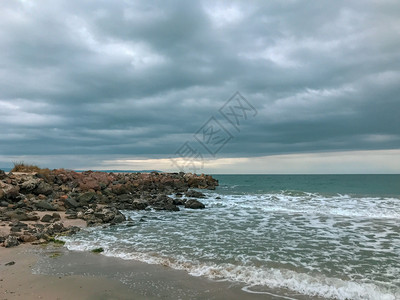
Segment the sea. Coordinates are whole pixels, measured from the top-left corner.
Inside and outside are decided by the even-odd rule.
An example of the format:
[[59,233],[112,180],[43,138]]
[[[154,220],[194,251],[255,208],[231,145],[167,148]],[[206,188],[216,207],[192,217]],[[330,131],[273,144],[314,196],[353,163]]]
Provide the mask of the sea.
[[69,250],[88,251],[101,246],[104,250],[103,255],[161,265],[184,271],[193,276],[201,276],[218,281],[227,281],[240,285],[246,293],[273,295],[286,299],[303,299],[315,297],[319,299],[375,299],[385,300],[400,299],[400,175],[213,175],[221,183],[217,189],[203,191],[207,197],[201,200],[207,207],[203,210],[192,210],[183,208],[178,212],[152,211],[123,211],[132,221],[115,226],[100,228],[88,228],[71,237],[63,237]]

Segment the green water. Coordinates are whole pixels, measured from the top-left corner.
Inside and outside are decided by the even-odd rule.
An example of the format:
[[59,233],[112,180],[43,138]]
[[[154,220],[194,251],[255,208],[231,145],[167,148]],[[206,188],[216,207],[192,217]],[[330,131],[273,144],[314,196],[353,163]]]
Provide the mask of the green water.
[[395,196],[400,197],[400,175],[213,175],[213,177],[219,180],[221,185],[219,189],[220,193],[239,193],[243,194],[266,193],[273,193],[283,191],[303,191],[327,195],[346,194],[354,196]]

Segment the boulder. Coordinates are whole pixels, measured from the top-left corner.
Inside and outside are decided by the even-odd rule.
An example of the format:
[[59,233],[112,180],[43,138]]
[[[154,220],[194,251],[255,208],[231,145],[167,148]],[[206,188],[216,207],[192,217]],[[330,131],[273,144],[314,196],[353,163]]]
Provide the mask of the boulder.
[[146,209],[147,205],[148,207],[148,202],[145,200],[139,199],[135,199],[132,203],[132,209],[138,210],[142,210]]
[[37,237],[31,234],[24,234],[20,236],[20,238],[22,241],[23,242],[33,242],[37,240]]
[[54,220],[57,220],[55,221],[61,220],[61,217],[59,213],[53,213],[52,216]]
[[185,193],[186,197],[195,198],[205,198],[205,195],[202,193],[194,190],[190,190]]
[[41,222],[49,223],[53,221],[54,219],[52,215],[46,214],[41,218]]
[[34,191],[38,186],[40,182],[40,179],[38,178],[30,178],[30,179],[23,182],[22,183],[20,186],[22,192],[27,193]]
[[88,204],[93,202],[97,198],[97,194],[93,192],[87,192],[83,194],[82,194],[77,197],[77,201],[83,206],[88,205]]
[[4,243],[3,243],[6,248],[18,246],[20,243],[20,242],[16,236],[11,235],[9,236],[5,239]]
[[46,201],[42,200],[35,204],[35,206],[39,209],[41,209],[49,211],[56,211],[57,209],[50,203]]
[[53,193],[53,187],[49,184],[44,181],[40,181],[38,185],[34,191],[32,192],[37,195],[42,194],[47,196]]
[[121,213],[118,214],[117,213],[111,222],[111,224],[115,224],[124,222],[126,220],[125,216]]
[[6,178],[7,176],[7,174],[2,170],[0,170],[0,180],[2,180]]
[[194,199],[191,199],[187,200],[185,204],[185,208],[196,209],[204,209],[205,207],[205,205],[199,201]]
[[14,200],[18,198],[20,189],[19,186],[15,186],[10,184],[5,183],[1,181],[0,182],[0,200]]
[[69,198],[63,200],[64,202],[65,207],[68,208],[76,208],[80,206],[80,204],[72,198],[71,197],[67,197]]
[[4,212],[6,213],[4,215],[8,217],[10,220],[27,221],[34,221],[38,220],[38,216],[37,216],[32,213],[28,213],[21,209],[16,209],[16,210]]
[[186,201],[186,199],[173,199],[173,204],[176,205],[184,205]]

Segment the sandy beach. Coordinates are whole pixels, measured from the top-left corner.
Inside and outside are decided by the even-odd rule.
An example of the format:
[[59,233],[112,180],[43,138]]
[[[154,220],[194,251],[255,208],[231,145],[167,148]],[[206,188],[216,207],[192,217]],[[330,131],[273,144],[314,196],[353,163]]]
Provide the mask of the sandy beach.
[[[193,277],[184,272],[156,265],[150,265],[138,262],[106,257],[102,255],[84,252],[77,252],[69,251],[64,248],[50,245],[44,246],[34,246],[25,244],[15,248],[8,249],[0,248],[0,300],[19,299],[281,299],[283,298],[264,294],[252,294],[242,291],[240,285],[227,282],[214,282],[201,277]],[[5,265],[11,262],[16,262],[11,265]]]

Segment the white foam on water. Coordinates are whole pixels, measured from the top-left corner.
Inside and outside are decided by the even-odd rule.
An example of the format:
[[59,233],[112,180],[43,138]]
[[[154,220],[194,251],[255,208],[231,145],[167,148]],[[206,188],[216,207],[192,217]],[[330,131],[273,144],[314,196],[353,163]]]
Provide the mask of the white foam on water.
[[[179,270],[184,270],[193,276],[203,276],[215,280],[226,280],[242,283],[246,285],[243,290],[249,292],[256,293],[250,290],[252,286],[265,286],[269,288],[283,288],[306,295],[337,299],[343,300],[347,299],[382,300],[391,300],[400,299],[400,288],[394,291],[384,287],[380,287],[375,284],[344,280],[337,278],[330,278],[322,275],[318,276],[301,273],[291,270],[227,264],[204,263],[188,261],[181,257],[177,258],[165,257],[159,255],[155,253],[125,252],[119,250],[113,249],[106,244],[102,245],[105,251],[102,254],[106,256],[115,257],[127,260],[134,260],[151,264],[155,264],[165,266]],[[85,251],[93,249],[94,245],[88,242],[70,241],[69,239],[65,239],[68,250]],[[287,296],[286,299],[294,299]]]
[[144,215],[146,222],[140,222],[134,227],[116,226],[109,230],[100,228],[86,229],[73,237],[61,237],[69,250],[88,251],[100,247],[105,248],[103,255],[161,265],[186,271],[193,276],[203,276],[215,280],[226,280],[243,283],[245,292],[264,293],[261,287],[285,289],[305,295],[339,299],[376,299],[389,300],[400,299],[400,265],[396,262],[400,255],[400,233],[399,229],[400,211],[400,199],[371,197],[353,198],[348,195],[325,196],[313,193],[283,191],[275,194],[223,195],[207,191],[207,198],[201,200],[209,209],[196,211],[182,208],[178,213],[130,211],[125,214],[138,222]]
[[[353,198],[348,195],[338,195],[329,197],[314,193],[309,193],[303,192],[295,194],[284,192],[280,193],[270,194],[224,195],[220,195],[216,193],[208,193],[207,203],[212,206],[222,207],[258,208],[266,212],[303,213],[338,216],[363,218],[384,219],[400,219],[400,207],[399,205],[400,199],[392,198],[367,197]],[[214,199],[218,196],[223,199]]]

